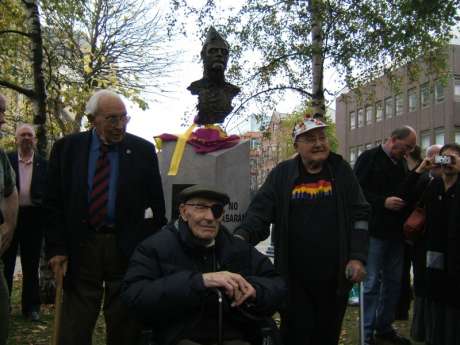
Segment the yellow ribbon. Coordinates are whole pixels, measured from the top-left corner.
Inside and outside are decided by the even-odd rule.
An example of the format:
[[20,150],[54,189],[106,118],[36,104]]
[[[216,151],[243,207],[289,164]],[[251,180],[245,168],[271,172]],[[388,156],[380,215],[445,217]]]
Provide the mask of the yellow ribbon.
[[170,176],[176,176],[182,159],[185,148],[186,143],[196,126],[196,124],[192,124],[183,135],[179,135],[174,152],[172,157],[168,174]]

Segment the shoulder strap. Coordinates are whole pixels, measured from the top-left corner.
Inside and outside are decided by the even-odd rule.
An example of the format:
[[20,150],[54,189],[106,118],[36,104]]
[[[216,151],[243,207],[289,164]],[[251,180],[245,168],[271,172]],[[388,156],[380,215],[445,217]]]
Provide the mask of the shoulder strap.
[[434,182],[435,178],[431,178],[424,190],[417,204],[418,207],[425,207],[427,200],[428,200],[427,197],[429,193],[427,192],[431,191],[431,187],[433,184],[433,180]]

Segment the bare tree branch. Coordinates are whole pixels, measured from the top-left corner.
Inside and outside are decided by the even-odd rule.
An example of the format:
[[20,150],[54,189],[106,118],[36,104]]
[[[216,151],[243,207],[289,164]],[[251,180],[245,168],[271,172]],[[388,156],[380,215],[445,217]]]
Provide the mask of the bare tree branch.
[[0,80],[0,85],[13,90],[26,96],[32,99],[36,97],[36,95],[34,91],[32,89],[28,89],[15,84],[5,80]]

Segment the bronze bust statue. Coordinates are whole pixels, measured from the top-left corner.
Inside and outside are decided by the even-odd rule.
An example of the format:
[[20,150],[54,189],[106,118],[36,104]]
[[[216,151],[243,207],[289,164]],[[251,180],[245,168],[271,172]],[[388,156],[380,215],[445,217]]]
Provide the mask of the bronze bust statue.
[[231,112],[233,108],[231,104],[233,98],[240,92],[240,88],[225,81],[225,72],[227,65],[229,54],[229,45],[213,27],[210,27],[207,34],[206,40],[201,51],[201,57],[203,61],[203,78],[193,82],[187,89],[194,95],[198,95],[198,114],[195,118],[194,122],[201,125],[208,124],[220,123],[224,122],[226,116]]

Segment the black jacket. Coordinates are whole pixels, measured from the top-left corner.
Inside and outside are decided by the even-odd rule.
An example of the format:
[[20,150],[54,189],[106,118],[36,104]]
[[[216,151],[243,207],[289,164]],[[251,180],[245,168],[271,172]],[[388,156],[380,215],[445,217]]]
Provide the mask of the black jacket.
[[[88,224],[88,160],[92,131],[87,131],[62,138],[54,144],[50,155],[47,188],[44,203],[46,214],[46,248],[47,256],[64,255],[69,256],[69,269],[65,277],[65,286],[70,287],[74,279],[78,278],[80,245],[93,233]],[[127,133],[122,142],[118,144],[119,160],[119,170],[115,211],[115,221],[117,241],[122,252],[128,259],[138,243],[159,229],[166,223],[164,199],[157,158],[154,146],[145,140]],[[154,217],[146,217],[146,211],[150,208]]]
[[[254,245],[267,238],[270,233],[270,224],[274,225],[273,229],[275,252],[275,263],[277,268],[283,276],[287,277],[289,273],[288,251],[289,225],[289,209],[292,189],[299,175],[299,155],[294,158],[283,162],[273,169],[249,206],[246,217],[242,224],[235,230],[235,234],[242,236]],[[343,160],[341,156],[331,152],[325,164],[332,178],[337,197],[337,223],[339,227],[339,243],[340,247],[339,260],[338,294],[346,294],[350,285],[345,278],[345,268],[348,261],[354,259],[366,262],[368,247],[368,233],[367,228],[370,208],[348,163]]]
[[405,182],[408,175],[408,170],[404,160],[400,161],[396,164],[390,159],[381,146],[364,151],[358,158],[354,167],[354,171],[362,188],[367,201],[371,204],[372,210],[372,215],[369,227],[371,236],[383,239],[403,239],[402,226],[407,214],[407,210],[393,211],[384,207],[385,198],[392,196],[396,196],[404,198],[405,187]]
[[[167,225],[157,234],[148,238],[138,246],[133,255],[122,286],[122,298],[126,303],[144,322],[153,325],[155,337],[159,344],[172,344],[195,325],[203,315],[203,306],[210,293],[215,293],[204,287],[201,268],[203,247],[195,243],[186,223],[178,222]],[[272,315],[282,302],[285,295],[285,285],[283,280],[275,271],[269,259],[250,246],[244,241],[233,237],[225,228],[221,227],[215,241],[215,253],[218,271],[228,271],[242,275],[256,290],[256,301],[250,312],[260,315]]]
[[[33,206],[41,206],[42,204],[46,186],[46,180],[48,164],[47,160],[38,154],[36,152],[34,155],[33,164],[32,177],[30,189],[31,199]],[[9,151],[8,155],[11,165],[15,172],[16,176],[16,184],[19,194],[20,188],[19,182],[20,180],[18,164],[18,151],[10,152]]]

